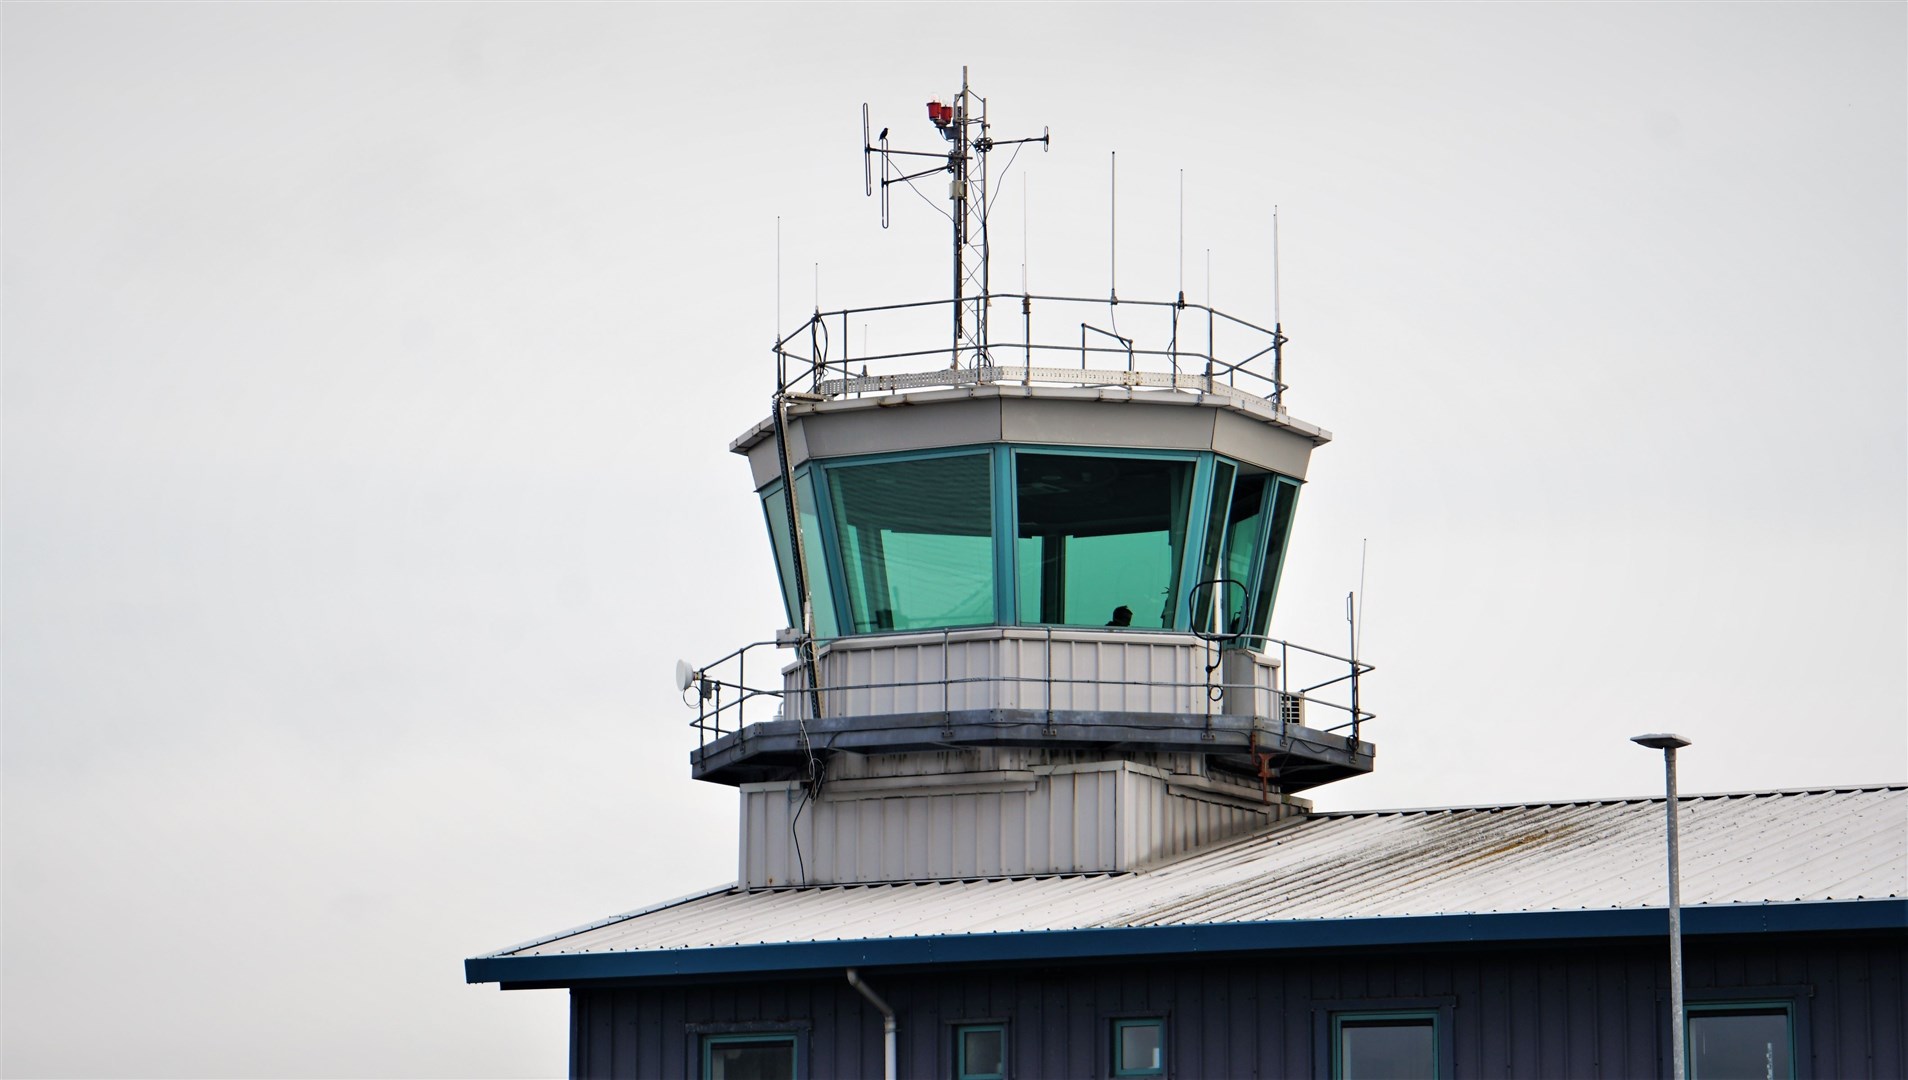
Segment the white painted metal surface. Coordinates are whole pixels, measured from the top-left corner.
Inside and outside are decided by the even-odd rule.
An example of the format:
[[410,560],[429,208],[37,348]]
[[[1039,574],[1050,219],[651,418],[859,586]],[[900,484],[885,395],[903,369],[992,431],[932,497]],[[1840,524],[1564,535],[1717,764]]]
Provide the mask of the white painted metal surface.
[[[1662,906],[1663,800],[1637,800],[1330,814],[1291,820],[1146,872],[713,892],[518,948],[507,955],[702,947],[755,943],[1270,920]],[[1908,784],[1880,788],[1695,796],[1682,799],[1682,887],[1685,906],[1908,896]]]
[[[1066,628],[987,628],[840,639],[823,645],[817,660],[824,689],[823,712],[830,716],[882,716],[983,709],[1150,713],[1194,716],[1234,708],[1253,709],[1253,715],[1276,720],[1277,659],[1254,654],[1208,676],[1207,668],[1219,655],[1215,645],[1182,635]],[[804,668],[792,663],[784,668],[784,708],[791,716],[808,712]],[[1222,701],[1212,701],[1211,690],[1221,691]]]
[[[1297,419],[1252,395],[1109,386],[1081,387],[982,383],[955,389],[930,389],[791,403],[789,439],[791,466],[813,459],[1003,442],[1031,445],[1109,446],[1211,450],[1302,480],[1306,475],[1311,450],[1331,440],[1331,432]],[[774,421],[764,419],[730,442],[730,450],[748,457],[757,490],[780,476],[780,461],[773,442]]]
[[1305,805],[1237,782],[1209,778],[1199,754],[1145,754],[1100,761],[1087,754],[1016,748],[990,748],[932,754],[841,756],[819,799],[797,782],[749,783],[741,791],[739,881],[746,887],[1071,874],[1133,870],[1264,827]]

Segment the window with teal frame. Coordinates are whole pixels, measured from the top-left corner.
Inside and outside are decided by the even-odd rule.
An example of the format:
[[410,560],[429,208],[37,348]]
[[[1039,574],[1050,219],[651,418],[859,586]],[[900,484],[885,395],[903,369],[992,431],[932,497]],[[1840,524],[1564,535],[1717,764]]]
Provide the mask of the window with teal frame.
[[1224,631],[1230,634],[1243,634],[1249,631],[1248,614],[1253,600],[1264,530],[1265,506],[1273,478],[1268,473],[1241,475],[1235,487],[1225,525],[1223,576],[1227,580]]
[[1007,1076],[1007,1030],[1004,1024],[983,1024],[958,1026],[954,1033],[955,1077],[959,1080],[1004,1080]]
[[760,493],[787,618],[786,626],[795,627],[800,626],[800,614],[797,608],[794,562],[785,495],[782,484],[778,480]]
[[1165,1061],[1165,1020],[1160,1018],[1115,1019],[1112,1032],[1112,1074],[1117,1077],[1138,1076],[1162,1076],[1166,1074]]
[[1014,546],[1018,622],[1026,624],[1176,628],[1188,583],[1182,583],[1198,461],[1191,456],[1130,456],[1021,450],[1014,452],[1016,531]]
[[1192,626],[1196,631],[1211,632],[1216,629],[1213,612],[1215,601],[1223,611],[1229,606],[1230,594],[1236,591],[1241,605],[1249,594],[1249,587],[1242,584],[1235,588],[1229,581],[1224,562],[1224,544],[1227,534],[1226,525],[1237,467],[1230,461],[1218,460],[1214,468],[1199,579],[1193,586],[1192,605]]
[[1331,1020],[1331,1077],[1335,1080],[1437,1080],[1439,1073],[1438,1015],[1436,1011],[1397,1011],[1334,1013]]
[[705,1080],[794,1080],[798,1076],[797,1037],[794,1033],[777,1033],[703,1036],[701,1077]]
[[1690,1080],[1723,1080],[1727,1078],[1750,1077],[1769,1080],[1791,1080],[1794,1076],[1794,1030],[1792,1006],[1786,1001],[1723,1002],[1686,1005],[1687,1060]]
[[849,634],[993,624],[996,620],[991,453],[971,452],[826,465],[826,478]]
[[814,632],[816,637],[824,640],[839,637],[842,632],[837,613],[821,519],[817,512],[814,470],[805,469],[795,474],[796,506],[799,519],[807,591],[815,621]]
[[1274,475],[1270,494],[1270,515],[1263,559],[1257,571],[1250,630],[1254,644],[1262,647],[1268,630],[1299,491],[1298,481]]

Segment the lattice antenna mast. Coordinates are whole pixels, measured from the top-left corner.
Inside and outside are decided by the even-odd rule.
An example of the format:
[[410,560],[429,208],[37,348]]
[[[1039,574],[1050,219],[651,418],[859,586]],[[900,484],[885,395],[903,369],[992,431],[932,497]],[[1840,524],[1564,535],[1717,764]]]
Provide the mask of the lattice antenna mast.
[[[987,321],[991,300],[987,224],[991,209],[987,155],[996,148],[1036,143],[1050,149],[1050,133],[1045,127],[1040,137],[998,141],[990,135],[986,98],[973,92],[964,66],[960,91],[951,104],[935,99],[927,103],[929,118],[938,133],[951,145],[946,152],[902,150],[889,147],[889,128],[870,139],[868,108],[864,102],[864,193],[875,195],[874,158],[880,155],[881,224],[886,229],[891,221],[889,188],[939,172],[948,173],[953,256],[952,264],[953,312],[951,367],[959,367],[965,355],[976,368],[989,362]],[[934,159],[937,164],[911,172],[896,159]]]

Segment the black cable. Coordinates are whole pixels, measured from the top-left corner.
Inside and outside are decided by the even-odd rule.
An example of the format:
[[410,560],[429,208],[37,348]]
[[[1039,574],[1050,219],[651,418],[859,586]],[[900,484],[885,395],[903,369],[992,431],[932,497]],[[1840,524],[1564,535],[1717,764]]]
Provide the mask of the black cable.
[[903,181],[933,209],[952,222],[954,217],[949,212],[936,204],[917,187],[912,179]]

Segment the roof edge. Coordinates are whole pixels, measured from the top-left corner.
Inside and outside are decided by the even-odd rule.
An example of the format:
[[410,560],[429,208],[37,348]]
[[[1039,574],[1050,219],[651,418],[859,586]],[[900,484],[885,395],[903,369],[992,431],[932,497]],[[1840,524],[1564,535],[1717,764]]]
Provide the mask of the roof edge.
[[[466,983],[497,982],[507,989],[658,977],[785,973],[836,968],[1030,961],[1397,946],[1531,942],[1564,939],[1643,938],[1668,935],[1666,907],[1452,914],[1105,928],[754,944],[716,947],[471,958],[465,961]],[[1908,929],[1908,898],[1895,898],[1690,906],[1682,909],[1684,936],[1888,930]]]
[[[1384,816],[1463,811],[1500,811],[1532,808],[1650,803],[1664,803],[1665,795],[1650,795],[1591,797],[1475,804],[1435,805],[1357,809],[1314,809],[1305,814],[1307,818]],[[1755,797],[1849,794],[1883,791],[1908,791],[1908,781],[1885,782],[1772,789],[1755,789],[1713,792],[1678,792],[1678,802]]]

